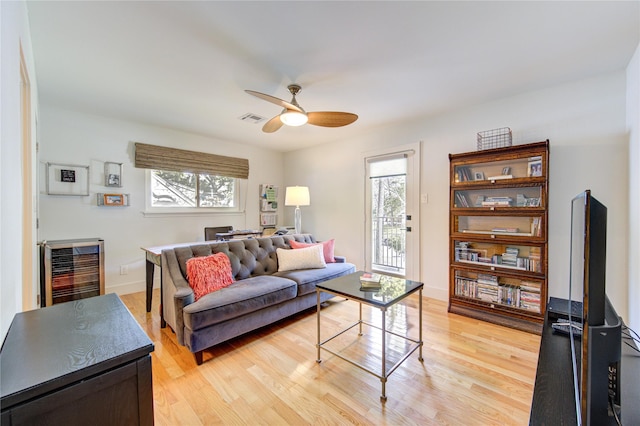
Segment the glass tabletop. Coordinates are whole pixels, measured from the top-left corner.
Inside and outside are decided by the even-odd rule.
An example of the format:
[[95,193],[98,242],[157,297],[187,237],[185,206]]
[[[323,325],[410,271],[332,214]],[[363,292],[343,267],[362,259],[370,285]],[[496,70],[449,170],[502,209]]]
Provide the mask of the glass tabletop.
[[396,277],[380,274],[380,288],[372,289],[363,289],[360,281],[360,276],[364,274],[364,271],[358,271],[354,273],[316,284],[316,288],[321,291],[326,291],[355,300],[372,305],[380,307],[388,307],[423,287],[423,283]]

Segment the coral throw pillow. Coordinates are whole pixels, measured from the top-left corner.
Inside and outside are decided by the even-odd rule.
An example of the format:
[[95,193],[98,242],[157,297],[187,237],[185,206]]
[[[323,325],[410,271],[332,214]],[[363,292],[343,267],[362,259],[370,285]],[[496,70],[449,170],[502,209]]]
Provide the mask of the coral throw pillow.
[[193,289],[196,301],[203,296],[212,292],[228,286],[234,282],[231,265],[228,257],[223,253],[218,253],[208,256],[193,257],[186,262],[187,272],[187,277],[189,284]]
[[306,248],[307,247],[317,245],[322,245],[323,249],[323,253],[326,263],[335,263],[334,252],[334,245],[335,239],[330,240],[319,243],[304,243],[293,240],[289,243],[292,249]]

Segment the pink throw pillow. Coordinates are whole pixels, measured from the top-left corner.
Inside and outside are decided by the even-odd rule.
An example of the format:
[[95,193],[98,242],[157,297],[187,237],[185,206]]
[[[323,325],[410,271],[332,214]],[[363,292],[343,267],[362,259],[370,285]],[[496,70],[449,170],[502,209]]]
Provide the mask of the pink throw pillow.
[[217,253],[209,256],[202,256],[192,258],[186,261],[187,273],[187,277],[189,284],[193,289],[196,301],[203,296],[212,292],[228,286],[234,282],[230,260],[224,253]]
[[323,245],[323,253],[326,263],[335,263],[334,252],[334,248],[335,240],[331,239],[320,243],[304,243],[293,240],[290,241],[290,245],[292,249],[303,248],[316,245]]

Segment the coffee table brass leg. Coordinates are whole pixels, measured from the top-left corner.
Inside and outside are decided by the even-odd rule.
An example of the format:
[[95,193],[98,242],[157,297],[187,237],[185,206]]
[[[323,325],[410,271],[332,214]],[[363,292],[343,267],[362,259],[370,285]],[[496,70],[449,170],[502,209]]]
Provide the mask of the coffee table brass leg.
[[380,400],[384,402],[385,401],[387,400],[386,391],[386,378],[382,378],[381,381],[382,389],[382,393],[380,397]]
[[387,398],[386,395],[386,382],[387,378],[386,371],[386,308],[381,308],[382,316],[382,358],[381,377],[382,389],[381,400],[385,402]]
[[320,298],[320,291],[317,291],[317,344],[317,358],[316,362],[319,363],[321,362],[320,353],[320,311],[321,307]]
[[419,356],[418,358],[421,363],[423,360],[423,354],[422,356],[423,350],[422,352],[423,346],[422,325],[422,287],[419,291],[419,346]]
[[362,303],[359,303],[359,331],[358,335],[361,336],[363,335],[362,330]]

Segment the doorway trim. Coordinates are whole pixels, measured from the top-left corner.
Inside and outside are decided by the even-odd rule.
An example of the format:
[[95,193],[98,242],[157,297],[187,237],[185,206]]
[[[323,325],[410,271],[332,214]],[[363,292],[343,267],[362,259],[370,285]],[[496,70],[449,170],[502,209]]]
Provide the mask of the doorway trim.
[[22,300],[22,309],[26,311],[37,307],[37,293],[35,277],[37,276],[37,253],[35,241],[36,230],[34,224],[34,192],[33,157],[34,153],[32,137],[32,118],[31,85],[22,45],[20,45],[20,108],[21,130],[22,204],[22,246],[21,250]]

